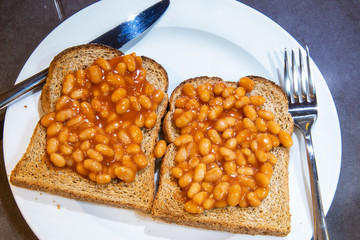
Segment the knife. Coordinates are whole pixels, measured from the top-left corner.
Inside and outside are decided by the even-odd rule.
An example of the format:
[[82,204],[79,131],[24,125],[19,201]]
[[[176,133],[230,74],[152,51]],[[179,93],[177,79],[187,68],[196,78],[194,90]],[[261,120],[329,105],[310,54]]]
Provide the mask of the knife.
[[[153,25],[162,15],[168,7],[170,2],[169,0],[162,0],[157,3],[146,9],[140,13],[134,18],[128,21],[124,22],[107,32],[90,42],[91,43],[99,43],[107,45],[118,49],[131,40],[137,37],[143,33],[147,29]],[[36,87],[41,85],[45,82],[45,78],[48,72],[48,68],[38,73],[15,85],[9,89],[5,91],[0,94],[0,111],[6,107],[13,101]]]

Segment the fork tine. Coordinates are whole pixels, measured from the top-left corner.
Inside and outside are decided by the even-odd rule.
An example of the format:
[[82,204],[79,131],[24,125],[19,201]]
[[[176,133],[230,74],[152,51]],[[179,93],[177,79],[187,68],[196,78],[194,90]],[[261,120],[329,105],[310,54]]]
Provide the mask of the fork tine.
[[309,88],[307,94],[307,99],[309,102],[316,101],[316,93],[315,84],[312,78],[311,73],[310,62],[310,58],[309,49],[307,45],[306,46],[306,60],[307,66],[308,88]]
[[306,82],[304,78],[305,78],[304,71],[304,64],[302,54],[300,46],[299,49],[299,82],[300,80],[299,85],[300,91],[299,98],[299,102],[301,103],[305,101],[306,101]]
[[293,95],[294,101],[299,101],[299,82],[298,80],[299,76],[298,72],[299,70],[297,66],[294,50],[291,51],[292,63],[292,68],[291,66],[292,72],[292,83]]
[[291,89],[291,83],[289,73],[289,62],[288,57],[287,50],[285,47],[284,56],[284,88],[288,98],[291,102],[293,102],[292,98]]

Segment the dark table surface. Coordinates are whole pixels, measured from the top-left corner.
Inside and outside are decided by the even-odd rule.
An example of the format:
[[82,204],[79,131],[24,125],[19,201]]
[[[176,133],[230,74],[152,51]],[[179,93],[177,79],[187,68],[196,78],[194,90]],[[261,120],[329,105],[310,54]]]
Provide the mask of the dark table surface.
[[[282,0],[263,1],[241,0],[246,4],[261,12],[276,22],[292,35],[302,46],[310,45],[312,57],[322,73],[332,94],[338,113],[341,127],[342,145],[342,163],[340,177],[335,197],[326,218],[329,230],[330,239],[360,239],[360,193],[359,189],[360,175],[359,167],[360,158],[357,152],[360,148],[359,140],[360,126],[357,122],[360,118],[359,101],[355,99],[360,94],[360,68],[359,64],[360,54],[360,0],[315,0],[294,1]],[[55,27],[61,23],[56,11],[53,0],[36,0],[30,1],[12,0],[8,1],[0,0],[0,89],[5,89],[13,85],[22,67],[30,55],[37,46]],[[36,237],[23,218],[17,206],[11,193],[4,165],[3,157],[2,138],[4,113],[0,117],[0,157],[0,229],[0,239],[36,239]],[[96,1],[92,0],[62,0],[65,16],[68,17]]]

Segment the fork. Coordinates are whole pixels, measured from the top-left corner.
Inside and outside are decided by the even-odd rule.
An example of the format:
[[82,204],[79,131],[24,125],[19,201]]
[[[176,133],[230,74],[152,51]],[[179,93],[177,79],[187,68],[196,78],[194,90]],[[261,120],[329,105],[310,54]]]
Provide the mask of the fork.
[[291,66],[289,66],[289,62],[287,50],[285,48],[284,61],[284,88],[289,101],[289,111],[294,120],[295,126],[299,128],[304,135],[308,161],[311,189],[313,213],[314,240],[325,239],[329,239],[321,197],[315,157],[311,134],[311,128],[316,119],[318,114],[316,94],[315,84],[311,76],[310,59],[308,46],[306,46],[306,62],[305,69],[301,49],[299,48],[299,54],[298,65],[295,59],[294,50],[291,50]]

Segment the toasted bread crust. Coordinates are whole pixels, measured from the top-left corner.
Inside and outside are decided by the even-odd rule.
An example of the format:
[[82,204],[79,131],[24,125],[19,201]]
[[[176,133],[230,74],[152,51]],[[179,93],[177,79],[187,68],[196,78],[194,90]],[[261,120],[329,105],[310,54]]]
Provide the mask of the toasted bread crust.
[[[171,222],[189,226],[215,230],[227,231],[235,233],[286,236],[290,231],[290,225],[291,217],[289,209],[288,164],[289,158],[289,149],[281,147],[274,148],[272,152],[278,159],[277,163],[274,167],[274,171],[271,180],[269,193],[260,206],[255,208],[253,207],[243,208],[235,207],[217,208],[205,211],[201,214],[193,214],[187,213],[184,209],[185,202],[181,197],[181,190],[177,183],[176,179],[171,175],[171,170],[174,166],[174,158],[177,152],[176,147],[172,142],[180,135],[172,120],[176,100],[180,95],[182,87],[187,83],[191,83],[196,87],[207,82],[217,83],[223,80],[216,77],[201,77],[190,79],[185,81],[178,86],[171,95],[169,105],[170,109],[165,118],[163,124],[164,135],[169,144],[161,165],[160,174],[159,188],[154,202],[152,211],[154,218],[162,220],[166,222]],[[267,101],[262,108],[274,111],[276,116],[275,120],[279,123],[283,130],[291,134],[293,130],[293,121],[288,111],[288,105],[286,96],[283,90],[278,86],[272,82],[264,78],[255,76],[249,76],[255,83],[254,89],[249,95],[263,95]],[[225,82],[226,85],[237,86],[236,82]]]
[[[35,129],[29,145],[25,153],[12,172],[10,177],[10,181],[13,185],[30,189],[48,192],[54,194],[79,200],[138,210],[146,213],[150,212],[155,193],[154,180],[154,176],[155,158],[153,154],[153,150],[157,140],[160,129],[161,121],[166,112],[168,100],[167,92],[168,84],[168,77],[164,68],[155,61],[147,57],[143,57],[143,67],[147,70],[147,78],[150,83],[154,84],[156,88],[164,91],[165,95],[163,100],[159,105],[156,111],[157,115],[157,121],[154,127],[150,130],[143,129],[143,140],[141,146],[148,160],[148,166],[138,172],[134,182],[130,183],[126,183],[114,180],[108,184],[97,184],[87,179],[82,177],[72,170],[65,168],[57,168],[49,164],[45,161],[46,135],[46,130],[38,123]],[[66,74],[70,72],[85,68],[94,62],[99,56],[108,59],[124,54],[120,51],[101,44],[86,44],[66,49],[54,58],[50,65],[48,77],[41,96],[41,101],[44,112],[46,113],[54,111],[56,102],[61,95],[62,83]]]

